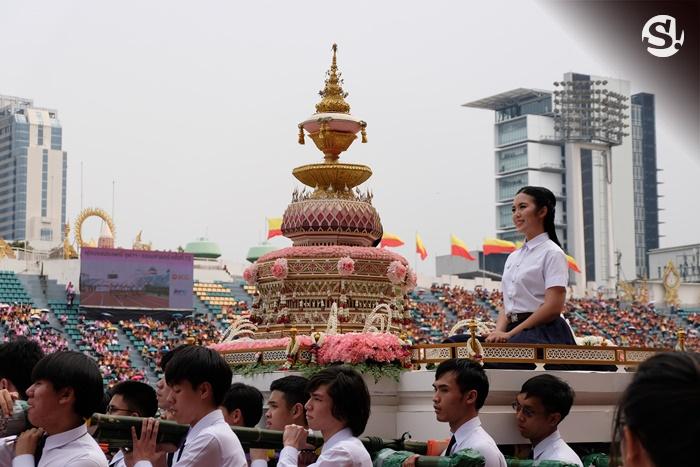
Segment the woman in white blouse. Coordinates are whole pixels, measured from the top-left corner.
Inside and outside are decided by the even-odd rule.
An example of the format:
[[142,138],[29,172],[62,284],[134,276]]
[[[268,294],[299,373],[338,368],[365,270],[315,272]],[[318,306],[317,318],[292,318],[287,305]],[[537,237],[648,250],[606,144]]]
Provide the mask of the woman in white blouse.
[[506,262],[502,279],[503,307],[499,314],[496,329],[487,336],[486,342],[540,343],[576,345],[570,328],[561,316],[566,298],[566,287],[568,283],[568,264],[556,234],[554,223],[556,199],[551,191],[543,187],[526,186],[519,190],[513,202],[512,216],[516,229],[526,237],[524,245],[509,255]]
[[[362,376],[354,370],[345,366],[337,366],[325,369],[317,373],[310,378],[307,388],[310,397],[305,406],[308,425],[312,430],[320,431],[324,440],[320,455],[315,463],[308,467],[372,467],[371,457],[358,437],[364,430],[370,414],[370,395]],[[284,429],[283,440],[284,447],[280,453],[278,466],[293,467],[298,465],[299,451],[307,447],[306,442],[308,431],[303,426],[289,425]]]

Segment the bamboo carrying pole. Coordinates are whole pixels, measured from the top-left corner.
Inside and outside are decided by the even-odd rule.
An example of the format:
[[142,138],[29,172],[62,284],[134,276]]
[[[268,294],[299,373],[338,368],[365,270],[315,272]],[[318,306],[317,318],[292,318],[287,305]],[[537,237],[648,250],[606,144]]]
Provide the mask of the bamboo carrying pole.
[[[450,457],[425,456],[427,449],[427,443],[414,441],[405,438],[389,440],[371,436],[359,438],[367,450],[371,455],[386,458],[392,455],[406,455],[396,451],[408,451],[420,455],[415,464],[419,467],[439,467],[443,466],[462,467],[470,467],[483,466],[483,458],[474,452],[463,451]],[[88,421],[88,425],[96,428],[94,436],[99,442],[108,444],[112,450],[132,446],[131,429],[134,426],[139,437],[143,419],[138,417],[104,415],[95,413]],[[283,448],[282,437],[284,432],[256,428],[232,427],[234,432],[243,446],[247,448],[279,449]],[[157,438],[157,443],[165,443],[177,446],[186,435],[189,427],[172,421],[160,420]],[[323,443],[323,437],[314,434],[307,437],[307,443],[319,448]]]

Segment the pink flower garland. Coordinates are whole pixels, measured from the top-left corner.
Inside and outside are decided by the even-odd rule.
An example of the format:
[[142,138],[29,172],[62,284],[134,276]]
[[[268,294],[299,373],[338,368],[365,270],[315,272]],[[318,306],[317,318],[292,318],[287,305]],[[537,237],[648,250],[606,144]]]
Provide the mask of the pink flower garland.
[[288,274],[288,264],[287,259],[283,258],[278,258],[274,263],[271,269],[272,275],[276,278],[282,280],[286,278]]
[[318,351],[318,364],[345,363],[355,364],[364,362],[369,360],[386,363],[402,361],[411,354],[403,345],[396,335],[384,333],[346,333],[326,336]]
[[[317,351],[317,359],[319,364],[324,365],[335,363],[345,363],[356,364],[368,361],[384,363],[405,363],[410,355],[409,347],[404,345],[396,335],[385,333],[348,333],[344,334],[326,335]],[[290,341],[289,337],[275,339],[240,339],[229,342],[211,345],[210,348],[219,352],[244,351],[251,351],[263,349],[283,349],[287,347]],[[305,335],[296,336],[300,349],[304,348],[311,349],[313,342],[312,337]]]
[[349,276],[353,274],[355,270],[355,263],[353,259],[349,257],[343,257],[338,260],[337,267],[338,272],[340,276]]
[[389,266],[387,270],[387,276],[390,282],[394,284],[399,284],[404,281],[407,273],[407,268],[404,264],[399,261],[392,261]]
[[243,277],[248,285],[255,285],[257,281],[258,273],[258,263],[254,263],[245,269],[243,273]]

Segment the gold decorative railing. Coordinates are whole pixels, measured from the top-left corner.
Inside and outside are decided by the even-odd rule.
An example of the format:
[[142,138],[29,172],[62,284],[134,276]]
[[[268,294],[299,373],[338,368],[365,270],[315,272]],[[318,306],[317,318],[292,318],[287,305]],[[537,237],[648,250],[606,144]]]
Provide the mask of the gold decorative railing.
[[[620,367],[635,366],[658,352],[671,351],[671,349],[657,349],[638,347],[594,346],[527,344],[482,343],[483,351],[482,359],[484,363],[562,364],[571,365],[615,365]],[[411,347],[411,362],[416,369],[425,364],[436,364],[451,358],[469,358],[467,343],[450,343],[448,344],[420,344]],[[231,366],[258,364],[284,364],[287,360],[287,349],[282,347],[259,349],[240,349],[220,352]],[[312,359],[312,353],[308,347],[300,347],[296,357],[296,363],[309,363]]]

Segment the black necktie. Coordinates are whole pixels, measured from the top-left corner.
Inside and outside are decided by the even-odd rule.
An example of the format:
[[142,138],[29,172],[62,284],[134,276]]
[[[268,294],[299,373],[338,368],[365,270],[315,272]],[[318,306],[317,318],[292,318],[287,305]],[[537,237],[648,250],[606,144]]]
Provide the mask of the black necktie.
[[35,461],[35,467],[37,467],[41,458],[43,453],[43,449],[45,445],[47,437],[47,435],[43,435],[40,439],[36,448],[34,457]]
[[446,451],[446,456],[450,456],[452,453],[452,449],[456,443],[456,439],[454,435],[452,435]]

